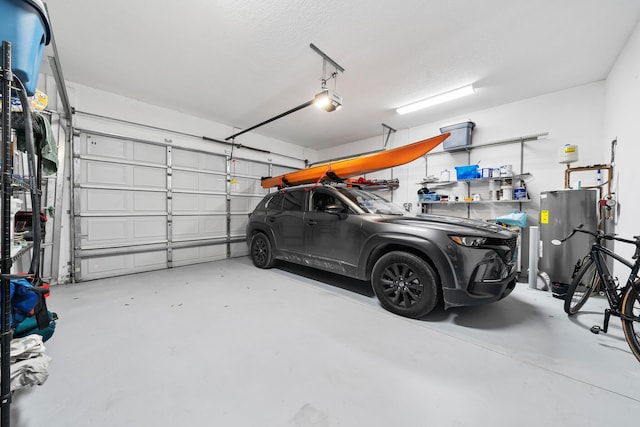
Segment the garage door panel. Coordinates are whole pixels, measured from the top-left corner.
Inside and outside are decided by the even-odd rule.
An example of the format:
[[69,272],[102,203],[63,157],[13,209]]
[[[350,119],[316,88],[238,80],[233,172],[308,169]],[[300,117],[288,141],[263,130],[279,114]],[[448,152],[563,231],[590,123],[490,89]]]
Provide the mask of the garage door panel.
[[230,220],[230,232],[231,236],[244,236],[246,232],[246,228],[248,221],[248,215],[233,215],[232,213]]
[[174,193],[172,197],[173,197],[172,208],[172,212],[175,214],[190,212],[198,212],[199,204],[199,198],[197,194],[178,193]]
[[133,212],[166,212],[167,206],[167,197],[166,193],[162,192],[153,193],[149,192],[133,192]]
[[230,246],[230,253],[231,257],[234,257],[245,256],[249,254],[249,250],[247,245],[246,242],[235,242],[237,243],[232,243]]
[[237,177],[232,181],[230,188],[231,194],[266,194],[267,190],[263,189],[261,185],[261,180],[257,179]]
[[132,160],[140,162],[155,163],[161,165],[166,165],[167,161],[167,150],[166,146],[162,146],[142,143],[137,142],[132,144],[133,148],[132,151],[133,151]]
[[140,272],[164,269],[168,268],[165,250],[132,254],[122,254],[94,257],[86,257],[81,259],[81,269],[82,273],[81,280],[90,280],[123,275]]
[[215,192],[226,192],[226,177],[217,175],[207,174],[201,174],[199,182],[200,184],[200,190],[204,191]]
[[127,206],[130,204],[131,194],[124,192],[110,190],[90,189],[80,189],[81,207],[82,213],[119,212],[127,212]]
[[124,214],[129,213],[166,213],[166,192],[160,192],[127,191],[112,189],[84,188],[80,190],[81,212],[88,214],[110,213],[111,214],[120,213]]
[[128,171],[122,165],[92,161],[85,161],[83,165],[81,173],[85,178],[83,181],[88,184],[95,184],[104,185],[108,184],[117,185],[127,185],[131,180],[126,176]]
[[226,196],[212,195],[199,195],[199,203],[203,211],[208,212],[216,212],[214,213],[226,212]]
[[174,170],[173,173],[173,180],[172,184],[175,191],[196,191],[219,192],[226,192],[226,177],[224,176],[190,171]]
[[133,170],[133,181],[131,185],[151,188],[166,189],[167,185],[167,174],[165,169],[164,169],[137,166],[132,168]]
[[129,237],[129,232],[130,226],[126,218],[118,218],[114,219],[108,218],[84,218],[81,220],[82,228],[82,246],[84,247],[92,245],[105,244],[120,242],[125,243]]
[[92,136],[82,139],[80,150],[81,154],[84,154],[114,159],[119,159],[123,160],[127,159],[127,150],[129,141],[120,140],[96,136]]
[[291,172],[297,169],[295,169],[288,167],[273,165],[272,170],[272,175],[270,176],[277,176]]
[[166,189],[166,169],[104,162],[91,160],[87,160],[82,163],[81,170],[81,179],[84,184],[89,185],[114,185],[131,187],[138,186],[162,189]]
[[173,251],[173,265],[176,266],[189,265],[197,263],[207,262],[226,259],[227,253],[226,244],[215,244],[217,245],[200,246],[196,247],[175,249]]
[[183,167],[198,168],[199,166],[198,153],[174,148],[172,151],[172,165],[175,167]]
[[173,214],[202,212],[213,213],[226,213],[226,196],[222,195],[192,194],[186,193],[173,193]]
[[181,240],[211,238],[226,238],[226,216],[189,216],[185,217],[173,216],[172,236],[174,241]]
[[158,217],[137,217],[131,218],[133,225],[133,238],[137,242],[142,242],[163,240],[164,242],[167,238],[167,224],[166,217],[162,216]]
[[80,138],[80,154],[98,157],[107,159],[123,161],[153,163],[160,165],[166,165],[167,159],[165,146],[140,142],[135,142],[116,138],[112,138],[101,136],[90,136],[86,138]]
[[167,240],[166,221],[165,217],[119,217],[115,218],[103,217],[85,217],[80,220],[81,228],[81,246],[85,249],[91,247],[112,246],[118,244],[125,245],[151,243]]
[[181,167],[204,170],[205,171],[213,171],[226,172],[226,158],[223,156],[190,151],[174,148],[172,152],[172,163],[174,167]]
[[231,174],[245,175],[249,176],[260,177],[267,176],[269,173],[269,164],[242,160],[231,160]]
[[198,174],[194,172],[186,171],[174,170],[172,176],[172,188],[174,191],[183,190],[197,190],[199,186],[198,185]]
[[199,158],[201,169],[212,171],[226,171],[226,157],[214,155],[204,155]]
[[243,213],[252,212],[259,202],[262,200],[263,196],[254,196],[250,197],[232,197],[230,203],[230,209],[232,213]]

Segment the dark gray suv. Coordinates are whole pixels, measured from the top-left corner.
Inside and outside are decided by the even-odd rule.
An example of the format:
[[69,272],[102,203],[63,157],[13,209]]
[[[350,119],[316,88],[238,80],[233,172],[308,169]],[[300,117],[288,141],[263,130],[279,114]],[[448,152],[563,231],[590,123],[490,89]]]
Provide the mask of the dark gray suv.
[[419,318],[433,310],[440,298],[444,299],[445,308],[494,302],[507,296],[516,285],[516,252],[517,234],[499,225],[459,218],[430,215],[408,216],[406,212],[375,193],[341,185],[308,185],[286,188],[266,195],[250,215],[246,235],[252,261],[258,268],[271,268],[277,259],[304,265],[363,280],[370,280],[375,293],[383,307],[392,312],[406,317]]

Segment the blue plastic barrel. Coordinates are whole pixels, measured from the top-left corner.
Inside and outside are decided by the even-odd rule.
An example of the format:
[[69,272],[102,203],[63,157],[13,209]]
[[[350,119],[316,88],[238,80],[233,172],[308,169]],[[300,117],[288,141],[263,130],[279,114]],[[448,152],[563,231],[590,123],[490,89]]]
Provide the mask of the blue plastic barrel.
[[44,48],[50,41],[51,35],[50,22],[42,0],[0,0],[0,41],[8,41],[12,43],[12,71],[21,80],[30,96],[35,93]]

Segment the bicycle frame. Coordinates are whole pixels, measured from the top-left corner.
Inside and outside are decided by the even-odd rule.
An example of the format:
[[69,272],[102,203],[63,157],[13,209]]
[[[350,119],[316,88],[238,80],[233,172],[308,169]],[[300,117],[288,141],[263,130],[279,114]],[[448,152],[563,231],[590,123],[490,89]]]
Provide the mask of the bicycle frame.
[[595,263],[598,275],[604,281],[605,287],[605,292],[611,308],[605,310],[605,317],[602,331],[606,333],[608,329],[609,320],[611,315],[633,321],[639,321],[640,319],[634,318],[629,318],[620,312],[620,306],[624,292],[616,292],[615,281],[608,268],[604,256],[609,256],[625,265],[631,270],[624,288],[631,287],[635,287],[640,293],[640,286],[636,285],[635,280],[640,269],[640,259],[633,262],[628,261],[604,246],[600,244],[599,239],[591,245],[590,254]]
[[606,294],[611,306],[618,308],[621,301],[621,297],[615,290],[615,283],[606,263],[604,255],[609,256],[627,266],[631,271],[626,284],[633,286],[634,280],[637,275],[640,268],[640,263],[636,262],[630,262],[606,247],[597,242],[592,245],[590,253],[592,258],[594,261],[600,277],[604,279]]

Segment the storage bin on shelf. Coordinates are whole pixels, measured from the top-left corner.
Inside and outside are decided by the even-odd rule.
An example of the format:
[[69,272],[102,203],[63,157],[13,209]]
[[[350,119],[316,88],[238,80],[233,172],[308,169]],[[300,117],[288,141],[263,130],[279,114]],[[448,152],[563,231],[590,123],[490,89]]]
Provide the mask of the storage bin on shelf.
[[480,177],[479,167],[476,163],[476,165],[458,166],[455,166],[457,180],[464,180],[475,179]]
[[419,202],[423,202],[438,201],[440,200],[440,196],[437,193],[433,192],[429,192],[427,193],[419,194]]
[[7,41],[12,43],[12,71],[23,83],[29,96],[34,94],[38,79],[44,46],[49,44],[51,37],[50,22],[44,4],[41,0],[0,0],[0,41]]
[[443,150],[451,150],[460,149],[470,145],[472,140],[472,132],[475,127],[475,123],[470,121],[439,128],[442,133],[450,132],[450,136],[443,143]]

